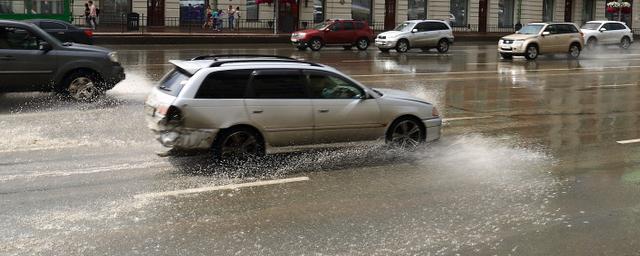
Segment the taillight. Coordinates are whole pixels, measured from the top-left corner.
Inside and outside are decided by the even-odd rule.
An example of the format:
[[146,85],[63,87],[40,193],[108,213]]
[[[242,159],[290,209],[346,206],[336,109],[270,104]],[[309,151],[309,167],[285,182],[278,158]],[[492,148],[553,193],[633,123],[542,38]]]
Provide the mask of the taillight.
[[440,116],[438,111],[436,107],[434,105],[432,108],[432,116],[437,117],[439,117]]
[[93,36],[93,30],[89,29],[85,29],[84,32],[84,33],[87,37],[92,38]]

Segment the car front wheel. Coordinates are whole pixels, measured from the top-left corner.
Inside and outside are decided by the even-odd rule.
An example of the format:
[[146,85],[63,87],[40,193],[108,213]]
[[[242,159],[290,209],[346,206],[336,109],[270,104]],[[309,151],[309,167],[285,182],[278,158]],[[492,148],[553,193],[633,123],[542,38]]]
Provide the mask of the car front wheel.
[[64,88],[63,93],[68,96],[75,100],[80,101],[92,101],[101,96],[104,91],[99,85],[100,81],[96,75],[89,72],[83,71],[77,71],[67,76],[63,83]]
[[533,45],[530,45],[529,47],[528,45],[525,54],[525,58],[528,60],[535,60],[538,56],[538,50],[537,46]]
[[426,134],[425,129],[418,120],[411,118],[402,118],[393,122],[387,134],[386,139],[387,144],[404,149],[409,150],[415,149],[417,147],[421,144],[425,142],[426,138]]
[[315,38],[311,40],[309,44],[309,48],[314,51],[319,51],[323,46],[323,44],[321,40],[317,38]]
[[581,50],[578,44],[572,44],[570,47],[569,52],[569,56],[574,59],[577,59],[580,55]]
[[407,40],[403,39],[398,41],[396,47],[396,51],[400,53],[404,53],[408,51],[409,49],[409,44]]

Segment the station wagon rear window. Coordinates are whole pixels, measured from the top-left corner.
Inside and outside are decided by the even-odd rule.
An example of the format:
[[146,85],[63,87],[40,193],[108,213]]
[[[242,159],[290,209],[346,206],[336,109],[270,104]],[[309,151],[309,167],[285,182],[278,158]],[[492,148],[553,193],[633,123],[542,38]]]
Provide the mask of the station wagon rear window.
[[190,77],[188,74],[179,69],[174,69],[166,75],[161,81],[158,87],[159,89],[169,95],[176,96],[179,94],[183,87]]

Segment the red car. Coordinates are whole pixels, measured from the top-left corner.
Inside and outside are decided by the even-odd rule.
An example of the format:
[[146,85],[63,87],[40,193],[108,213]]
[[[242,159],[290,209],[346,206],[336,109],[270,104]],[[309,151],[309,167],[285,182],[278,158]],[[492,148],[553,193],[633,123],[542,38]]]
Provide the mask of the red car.
[[318,51],[324,46],[333,45],[342,46],[347,50],[355,46],[360,50],[366,50],[371,42],[374,40],[374,32],[368,25],[366,21],[344,20],[328,20],[319,24],[318,24],[313,28],[294,32],[291,36],[291,42],[300,50],[305,50],[307,47],[314,51]]

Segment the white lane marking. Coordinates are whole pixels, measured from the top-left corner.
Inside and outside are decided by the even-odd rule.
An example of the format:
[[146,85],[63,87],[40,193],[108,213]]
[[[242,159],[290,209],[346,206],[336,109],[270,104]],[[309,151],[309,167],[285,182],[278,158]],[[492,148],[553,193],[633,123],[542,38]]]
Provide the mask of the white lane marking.
[[165,163],[157,163],[145,162],[147,163],[129,164],[124,164],[112,166],[94,167],[76,170],[74,171],[59,171],[37,172],[25,174],[20,174],[0,176],[0,182],[4,182],[12,180],[20,179],[24,179],[44,177],[58,177],[76,175],[88,174],[92,174],[104,172],[110,172],[124,170],[134,169],[149,168],[170,167],[170,165]]
[[589,86],[586,88],[614,88],[623,87],[634,86],[637,84],[633,83],[629,83],[627,84],[617,84],[601,85],[597,85]]
[[[376,77],[399,76],[432,76],[443,75],[466,74],[500,74],[503,72],[492,70],[486,71],[465,71],[443,72],[427,72],[405,73],[391,73],[373,74],[369,74],[351,75],[351,77]],[[575,68],[553,69],[543,69],[529,70],[526,72],[534,73],[554,71],[559,71],[582,70],[595,70],[610,69],[633,68],[640,68],[640,66],[614,66],[610,67],[588,68]]]
[[626,144],[639,143],[640,141],[640,139],[633,139],[629,140],[625,140],[617,141],[618,144]]
[[465,117],[447,118],[443,118],[443,122],[458,121],[463,120],[467,120],[482,119],[493,118],[493,116],[479,116],[477,117]]
[[224,190],[231,190],[248,187],[254,187],[272,185],[280,184],[298,182],[307,181],[310,179],[307,177],[295,177],[297,178],[292,178],[272,180],[268,180],[245,183],[224,185],[220,186],[216,186],[202,187],[189,189],[169,191],[153,193],[148,193],[135,195],[134,198],[139,199],[146,199],[163,197],[172,196],[177,196],[187,194],[199,193],[206,192]]

